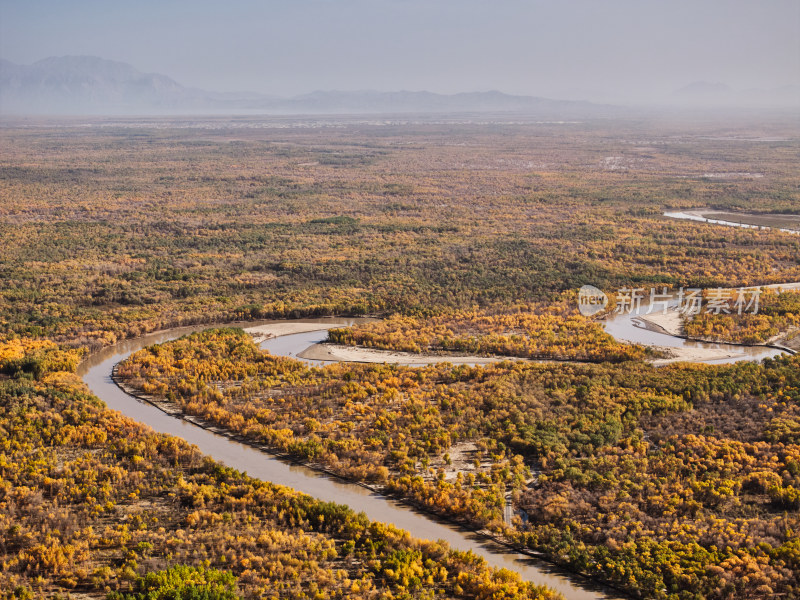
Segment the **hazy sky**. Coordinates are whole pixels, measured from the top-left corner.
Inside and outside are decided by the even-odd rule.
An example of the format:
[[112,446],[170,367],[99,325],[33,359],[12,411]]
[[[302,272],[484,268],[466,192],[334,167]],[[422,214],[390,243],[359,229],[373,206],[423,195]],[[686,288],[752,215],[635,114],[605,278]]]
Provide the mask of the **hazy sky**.
[[144,71],[165,73],[185,85],[220,91],[249,90],[285,96],[320,89],[428,90],[445,93],[498,89],[505,92],[560,97],[612,100],[656,98],[694,81],[724,82],[734,88],[771,87],[800,83],[800,0],[239,0],[182,2],[166,0],[0,0],[0,57],[26,65],[45,57],[86,54],[127,62]]

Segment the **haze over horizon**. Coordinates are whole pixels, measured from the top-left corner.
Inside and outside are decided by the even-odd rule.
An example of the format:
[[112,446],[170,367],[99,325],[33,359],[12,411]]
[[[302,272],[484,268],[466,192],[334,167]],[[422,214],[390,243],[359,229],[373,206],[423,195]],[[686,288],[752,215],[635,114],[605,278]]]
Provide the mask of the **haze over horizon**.
[[92,55],[132,64],[141,71],[165,74],[184,85],[221,92],[250,91],[287,97],[319,90],[424,90],[447,94],[497,89],[504,93],[601,102],[660,102],[679,89],[695,81],[725,84],[738,91],[800,85],[800,2],[779,0],[759,4],[738,0],[711,0],[700,4],[683,0],[667,3],[619,0],[600,3],[587,0],[564,3],[511,0],[490,3],[472,0],[425,2],[421,0],[272,0],[268,2],[232,0],[224,5],[207,1],[163,3],[147,0],[134,4],[112,4],[91,0],[78,0],[68,3],[45,0],[18,3],[4,0],[0,2],[0,58],[27,65],[49,56]]

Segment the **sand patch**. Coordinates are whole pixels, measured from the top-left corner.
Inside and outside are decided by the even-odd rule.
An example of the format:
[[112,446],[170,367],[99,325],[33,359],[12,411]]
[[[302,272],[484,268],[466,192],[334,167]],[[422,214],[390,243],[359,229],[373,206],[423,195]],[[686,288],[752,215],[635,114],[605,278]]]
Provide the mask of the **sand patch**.
[[249,333],[257,344],[271,338],[294,334],[326,330],[343,326],[342,324],[334,323],[316,323],[294,322],[284,322],[280,323],[273,323],[244,328],[245,332]]
[[657,359],[650,362],[655,366],[661,366],[678,362],[684,362],[701,363],[712,361],[742,357],[743,353],[733,350],[705,348],[675,347],[651,346],[653,348],[665,352],[669,358]]
[[644,315],[639,315],[640,319],[656,327],[665,333],[675,336],[681,336],[685,334],[682,316],[679,312],[672,310],[668,310],[665,312],[656,312]]
[[313,360],[333,361],[364,363],[378,363],[424,365],[448,362],[455,365],[470,365],[495,363],[507,360],[524,360],[519,358],[505,357],[492,357],[421,354],[402,352],[323,343],[314,345],[299,353],[297,357]]

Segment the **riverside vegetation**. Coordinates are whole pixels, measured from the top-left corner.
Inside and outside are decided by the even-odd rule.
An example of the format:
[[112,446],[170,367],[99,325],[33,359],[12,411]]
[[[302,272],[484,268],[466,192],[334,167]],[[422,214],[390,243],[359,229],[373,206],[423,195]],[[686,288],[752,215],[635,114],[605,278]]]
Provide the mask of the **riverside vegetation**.
[[[232,330],[212,331],[143,352],[120,370],[134,385],[204,417],[354,479],[372,482],[435,511],[444,511],[645,598],[797,597],[798,359],[786,358],[757,365],[652,368],[642,361],[643,350],[614,343],[596,325],[567,311],[568,292],[588,283],[608,290],[626,286],[733,287],[800,280],[800,237],[793,235],[665,219],[662,211],[696,208],[792,213],[798,201],[797,124],[771,117],[737,125],[704,122],[408,123],[240,119],[4,122],[0,142],[0,338],[2,349],[0,464],[2,587],[19,596],[73,590],[96,597],[204,580],[218,587],[219,595],[369,597],[546,597],[547,593],[446,549],[220,467],[177,440],[155,435],[104,409],[70,373],[83,352],[166,326],[241,319],[374,314],[391,317],[385,325],[335,332],[343,343],[587,360],[598,364],[499,364],[484,368],[434,366],[416,369],[335,365],[320,371],[258,352],[247,337]],[[508,501],[529,516],[508,526],[499,517]],[[774,314],[789,323],[797,312],[781,298]],[[762,173],[760,178],[714,177],[714,173]]]
[[[557,596],[506,571],[492,571],[476,556],[452,551],[440,543],[415,540],[401,530],[370,521],[344,506],[321,502],[278,485],[260,481],[214,462],[180,439],[158,434],[103,406],[71,370],[50,370],[55,367],[73,367],[79,352],[59,350],[48,343],[19,355],[16,348],[0,345],[0,403],[0,592],[4,598],[26,598],[66,591],[95,594],[111,591],[109,598],[234,598],[238,596],[257,598],[525,598],[546,600]],[[205,595],[192,594],[199,585]]]

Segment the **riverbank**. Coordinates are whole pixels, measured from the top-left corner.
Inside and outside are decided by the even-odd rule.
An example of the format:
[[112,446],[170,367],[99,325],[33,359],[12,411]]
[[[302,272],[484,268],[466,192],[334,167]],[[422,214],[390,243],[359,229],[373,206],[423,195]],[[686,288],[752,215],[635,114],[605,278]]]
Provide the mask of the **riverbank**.
[[[678,362],[695,362],[699,363],[724,360],[736,358],[740,354],[733,350],[697,347],[674,347],[651,345],[650,347],[669,355],[663,359],[656,359],[649,362],[655,366],[662,366]],[[673,310],[643,315],[639,318],[649,330],[667,335],[692,341],[686,335],[681,314]]]
[[[644,324],[644,329],[689,341],[712,344],[725,344],[751,348],[771,348],[784,351],[793,354],[800,351],[800,336],[796,327],[783,330],[761,343],[747,344],[728,340],[690,336],[686,331],[684,316],[672,306],[669,310],[646,314],[636,315],[636,319]],[[701,352],[702,348],[684,349],[671,348],[671,352],[681,360],[686,360],[698,362],[712,361],[737,356],[730,352],[728,356],[718,356],[713,352]],[[751,286],[752,289],[771,290],[779,293],[800,291],[800,282],[790,282],[788,283],[770,284],[759,286]],[[662,361],[657,361],[653,364],[667,364]],[[724,288],[733,291],[737,288]]]
[[643,315],[638,317],[643,321],[657,328],[656,330],[664,333],[668,335],[679,337],[685,334],[682,315],[679,312],[672,310]]
[[[472,366],[493,364],[505,361],[547,363],[567,362],[589,364],[584,361],[547,359],[530,359],[517,357],[483,356],[413,353],[374,349],[357,346],[347,346],[324,342],[314,344],[297,354],[298,358],[311,361],[332,362],[348,362],[366,364],[395,364],[409,366],[423,366],[446,362],[455,365],[467,365]],[[741,348],[762,347],[789,350],[776,344],[766,344],[762,346],[742,346],[736,349],[707,348],[698,346],[671,347],[653,343],[644,345],[666,355],[664,358],[652,358],[645,361],[657,367],[679,362],[707,363],[747,358],[741,353]],[[655,332],[690,341],[704,342],[672,331],[682,331],[674,327],[665,318],[663,327],[648,319],[642,318]],[[729,344],[728,346],[735,347],[741,345]]]
[[269,339],[293,334],[327,330],[333,328],[339,327],[344,325],[344,323],[327,323],[295,322],[286,322],[282,323],[271,323],[242,328],[252,336],[257,345]]
[[653,349],[661,351],[668,355],[668,358],[656,359],[649,362],[654,366],[659,367],[679,362],[706,363],[729,360],[737,358],[740,354],[728,351],[702,348],[675,348],[664,346],[651,346]]
[[374,349],[357,346],[349,346],[327,343],[317,343],[296,355],[300,358],[332,362],[377,363],[383,363],[413,365],[428,365],[446,362],[456,365],[479,365],[496,363],[509,360],[516,361],[526,361],[527,359],[515,357],[489,357],[469,355],[461,355],[413,353]]

